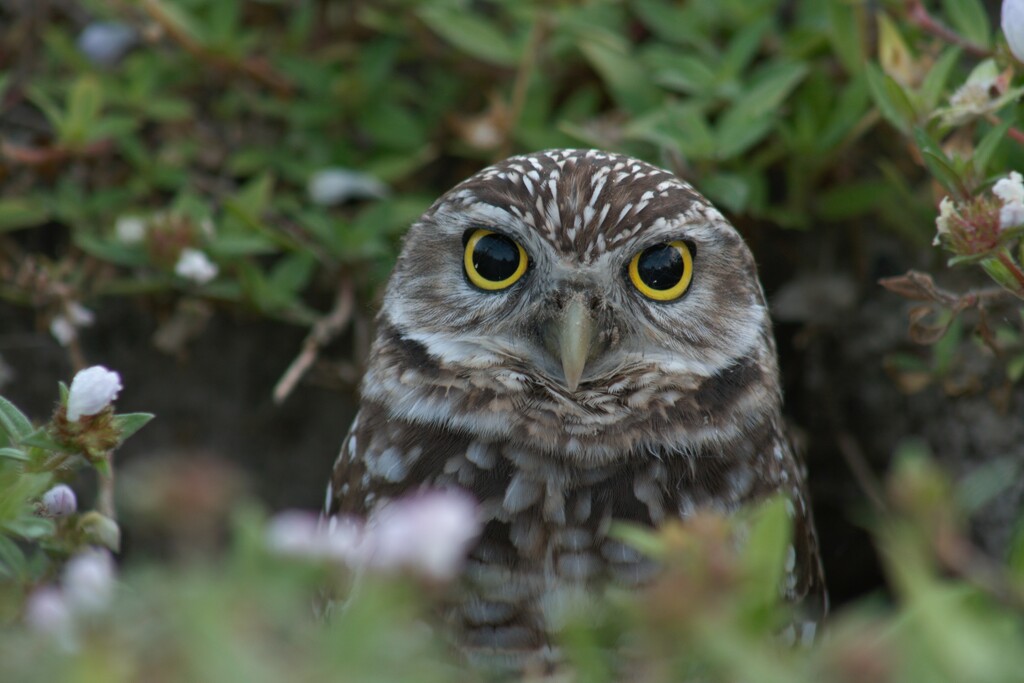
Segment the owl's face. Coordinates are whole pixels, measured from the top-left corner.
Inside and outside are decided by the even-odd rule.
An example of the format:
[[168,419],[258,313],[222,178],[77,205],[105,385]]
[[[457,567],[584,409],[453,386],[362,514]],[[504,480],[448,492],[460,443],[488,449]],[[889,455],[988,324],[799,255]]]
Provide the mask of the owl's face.
[[541,440],[563,452],[595,460],[654,439],[688,451],[710,438],[732,411],[739,430],[745,406],[777,404],[774,358],[766,309],[752,256],[735,229],[694,189],[668,172],[631,158],[593,151],[556,150],[508,159],[477,174],[444,195],[410,230],[385,297],[379,337],[364,388],[364,397],[383,401],[402,417],[532,444]]

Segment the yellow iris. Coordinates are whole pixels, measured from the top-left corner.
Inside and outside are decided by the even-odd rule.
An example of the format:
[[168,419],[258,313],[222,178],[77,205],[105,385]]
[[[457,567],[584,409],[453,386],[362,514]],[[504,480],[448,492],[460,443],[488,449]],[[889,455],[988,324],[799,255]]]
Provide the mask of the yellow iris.
[[684,241],[674,241],[669,243],[656,245],[637,253],[630,262],[628,272],[631,282],[644,296],[657,301],[671,301],[679,298],[688,290],[692,277],[692,253]]
[[486,229],[475,229],[466,243],[464,254],[464,266],[466,274],[472,284],[484,290],[496,291],[508,288],[520,279],[525,274],[528,264],[528,257],[523,247],[513,240],[505,236]]

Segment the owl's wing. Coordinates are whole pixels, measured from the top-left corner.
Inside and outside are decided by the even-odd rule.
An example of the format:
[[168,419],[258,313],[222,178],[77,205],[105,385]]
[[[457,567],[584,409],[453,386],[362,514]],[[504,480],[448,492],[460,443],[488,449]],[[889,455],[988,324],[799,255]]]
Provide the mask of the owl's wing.
[[368,511],[367,496],[370,482],[363,456],[365,449],[365,430],[361,428],[367,421],[364,408],[359,410],[342,444],[341,449],[333,467],[331,477],[328,483],[325,504],[325,513],[328,517],[336,515],[364,517]]
[[414,423],[392,416],[384,406],[364,400],[345,439],[333,469],[328,487],[325,511],[328,515],[350,515],[364,517],[380,504],[421,487],[446,487],[452,484],[454,475],[448,467],[455,457],[462,461],[467,447],[468,437],[437,426]]
[[792,532],[792,550],[787,558],[784,588],[785,599],[795,606],[796,614],[791,626],[793,639],[802,644],[809,644],[814,640],[817,627],[827,615],[829,602],[814,519],[806,484],[806,469],[794,451],[786,435],[780,433],[778,445],[783,454],[782,464],[783,480],[788,484],[780,490],[788,497],[793,525]]

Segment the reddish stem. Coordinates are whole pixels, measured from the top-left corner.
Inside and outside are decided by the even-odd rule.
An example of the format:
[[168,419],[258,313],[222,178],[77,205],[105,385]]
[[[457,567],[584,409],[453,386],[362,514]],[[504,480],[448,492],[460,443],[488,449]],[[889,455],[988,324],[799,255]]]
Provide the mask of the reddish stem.
[[944,25],[931,16],[920,0],[908,0],[906,7],[910,21],[927,32],[955,45],[962,47],[965,51],[980,57],[986,57],[991,55],[992,51],[970,41]]
[[998,255],[998,259],[1001,264],[1004,265],[1017,281],[1020,286],[1022,291],[1024,291],[1024,274],[1016,264],[1010,258],[1006,251],[1002,250]]

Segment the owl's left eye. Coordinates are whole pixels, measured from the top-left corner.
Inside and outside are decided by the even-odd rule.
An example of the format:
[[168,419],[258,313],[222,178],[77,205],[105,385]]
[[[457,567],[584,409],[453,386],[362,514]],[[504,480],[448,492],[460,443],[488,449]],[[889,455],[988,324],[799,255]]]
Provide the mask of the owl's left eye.
[[635,288],[648,298],[664,302],[678,299],[688,290],[692,277],[692,254],[688,245],[683,240],[653,245],[636,254],[631,260],[628,267],[628,275]]
[[524,248],[509,237],[484,229],[475,229],[469,233],[465,244],[464,259],[465,273],[472,284],[484,290],[493,291],[506,289],[519,280],[527,270],[528,258]]

